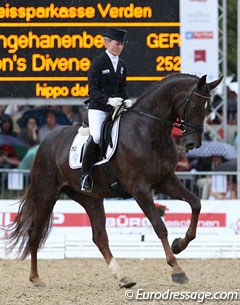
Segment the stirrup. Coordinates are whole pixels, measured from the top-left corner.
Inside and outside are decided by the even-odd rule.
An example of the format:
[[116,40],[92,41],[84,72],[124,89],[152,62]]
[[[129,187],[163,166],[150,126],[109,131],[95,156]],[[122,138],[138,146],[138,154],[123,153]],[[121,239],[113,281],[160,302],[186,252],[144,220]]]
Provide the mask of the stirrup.
[[92,192],[93,185],[93,181],[91,176],[87,174],[87,175],[82,176],[81,181],[81,191],[87,192],[91,193],[89,192]]

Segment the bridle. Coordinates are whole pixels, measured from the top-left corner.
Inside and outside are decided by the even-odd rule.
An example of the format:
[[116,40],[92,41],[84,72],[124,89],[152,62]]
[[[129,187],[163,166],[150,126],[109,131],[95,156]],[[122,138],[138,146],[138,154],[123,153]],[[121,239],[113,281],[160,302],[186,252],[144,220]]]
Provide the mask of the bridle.
[[196,86],[194,86],[187,95],[181,103],[179,104],[175,110],[176,112],[180,108],[184,106],[183,115],[182,120],[181,118],[179,122],[172,122],[170,121],[157,116],[153,115],[140,111],[135,110],[131,108],[127,110],[130,111],[154,120],[161,121],[166,123],[172,127],[175,127],[179,129],[183,132],[186,132],[185,127],[189,127],[197,130],[197,132],[203,132],[204,127],[203,125],[199,125],[188,123],[187,110],[188,110],[192,95],[195,95],[204,99],[209,100],[211,99],[211,96],[205,96],[198,93],[194,91],[196,88]]
[[178,111],[180,107],[184,106],[183,112],[183,116],[181,120],[175,124],[173,126],[179,128],[182,132],[186,132],[185,127],[189,127],[201,132],[203,132],[204,128],[204,126],[203,125],[199,125],[188,123],[188,120],[187,113],[190,103],[192,95],[195,95],[204,99],[209,100],[211,99],[211,96],[205,96],[198,93],[194,91],[196,88],[196,84],[190,91],[181,103],[179,104],[175,110],[176,112]]

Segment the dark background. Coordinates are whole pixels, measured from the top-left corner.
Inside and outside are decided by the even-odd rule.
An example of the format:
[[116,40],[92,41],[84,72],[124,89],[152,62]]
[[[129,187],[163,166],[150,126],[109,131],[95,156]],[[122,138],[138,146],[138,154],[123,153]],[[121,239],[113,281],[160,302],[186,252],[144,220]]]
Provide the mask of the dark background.
[[[128,41],[121,56],[127,62],[128,76],[166,76],[170,72],[160,72],[156,71],[156,58],[159,56],[165,56],[170,55],[175,56],[180,54],[179,47],[176,46],[171,49],[151,49],[146,46],[146,38],[149,33],[175,32],[179,33],[179,27],[149,27],[141,26],[141,22],[179,22],[179,0],[166,1],[156,0],[147,1],[143,0],[134,1],[126,0],[116,0],[112,1],[101,1],[102,6],[110,3],[114,6],[128,6],[131,2],[136,6],[152,6],[153,16],[151,19],[138,19],[134,18],[130,19],[120,19],[102,18],[98,13],[94,19],[40,19],[32,19],[31,22],[49,22],[49,28],[45,27],[8,27],[0,28],[0,34],[8,35],[13,34],[18,35],[23,34],[27,35],[30,30],[37,35],[48,34],[58,34],[62,36],[66,34],[81,34],[86,31],[93,36],[105,33],[106,29],[104,22],[138,22],[139,27],[123,26],[120,27],[128,31]],[[64,72],[59,71],[51,72],[32,72],[31,67],[31,58],[33,53],[46,54],[50,54],[51,58],[62,57],[75,57],[79,58],[86,57],[90,59],[102,53],[104,49],[98,49],[94,47],[90,49],[19,49],[16,53],[18,57],[26,57],[28,69],[24,72],[4,72],[0,71],[1,76],[86,76],[87,72],[70,71]],[[35,97],[35,82],[20,81],[22,82],[0,82],[0,97],[24,97],[26,98]],[[7,1],[1,2],[1,6],[5,6],[5,3],[9,3],[13,6],[19,7],[22,6],[49,6],[50,3],[55,3],[55,6],[65,6],[69,7],[88,6],[93,6],[97,11],[97,5],[100,1],[82,1],[68,1],[63,3],[58,1],[42,1],[37,4],[32,1]],[[139,96],[144,89],[150,85],[151,81],[128,81],[129,95],[133,97]],[[51,27],[51,22],[86,22],[86,27],[82,28],[70,27]],[[72,87],[77,81],[62,82],[56,81],[47,81],[48,86],[65,86]],[[1,58],[14,56],[2,47],[2,41],[0,41]],[[1,23],[10,22],[25,22],[25,19],[1,19]],[[104,27],[88,27],[88,24],[94,22],[102,22]],[[87,83],[81,82],[81,86]]]

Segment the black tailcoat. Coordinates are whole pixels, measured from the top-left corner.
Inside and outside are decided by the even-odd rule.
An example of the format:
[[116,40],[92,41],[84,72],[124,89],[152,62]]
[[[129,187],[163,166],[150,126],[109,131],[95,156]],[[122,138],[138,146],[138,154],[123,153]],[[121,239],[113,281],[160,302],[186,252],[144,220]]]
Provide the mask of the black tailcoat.
[[126,79],[126,66],[124,61],[119,58],[116,73],[113,67],[111,60],[105,51],[102,55],[94,58],[88,73],[88,77],[89,91],[90,98],[87,102],[90,109],[96,109],[101,110],[107,112],[111,111],[112,107],[107,105],[108,97],[121,97],[124,99],[128,99]]

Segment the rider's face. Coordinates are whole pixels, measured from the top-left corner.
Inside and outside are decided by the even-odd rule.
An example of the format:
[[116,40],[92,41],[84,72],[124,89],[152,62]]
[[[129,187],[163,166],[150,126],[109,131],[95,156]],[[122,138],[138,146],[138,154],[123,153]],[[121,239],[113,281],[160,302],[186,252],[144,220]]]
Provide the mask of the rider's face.
[[119,56],[121,53],[124,47],[124,43],[116,41],[117,40],[108,40],[110,41],[106,41],[106,47],[109,52],[113,55],[115,56]]

